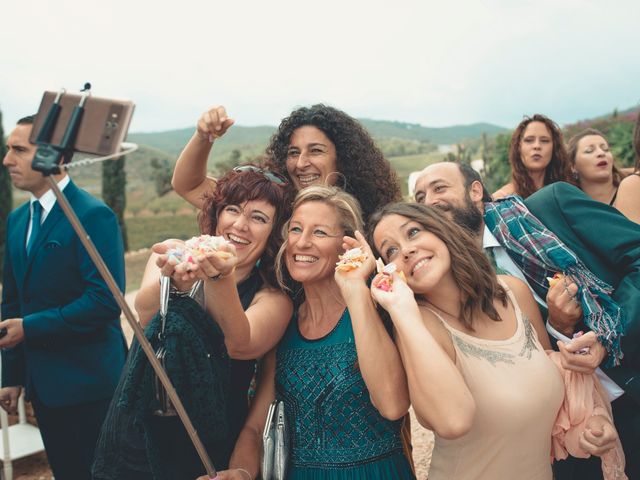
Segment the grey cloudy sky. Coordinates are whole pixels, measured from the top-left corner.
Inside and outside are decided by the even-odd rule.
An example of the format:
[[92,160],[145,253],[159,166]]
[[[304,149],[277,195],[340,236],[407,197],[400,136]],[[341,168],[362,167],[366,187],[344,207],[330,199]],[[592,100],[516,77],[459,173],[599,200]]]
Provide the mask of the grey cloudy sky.
[[640,13],[638,0],[597,1],[593,0],[376,1],[325,0],[217,1],[210,0],[150,1],[12,0],[0,8],[0,102],[6,131],[20,117],[36,110],[44,89],[77,89],[86,81],[92,81],[94,95],[131,99],[137,104],[131,131],[153,131],[193,126],[200,112],[212,104],[223,104],[240,125],[276,124],[295,107],[324,101],[358,117],[416,122],[430,127],[485,121],[512,128],[525,114],[546,113],[561,124],[640,104],[640,64],[636,47]]

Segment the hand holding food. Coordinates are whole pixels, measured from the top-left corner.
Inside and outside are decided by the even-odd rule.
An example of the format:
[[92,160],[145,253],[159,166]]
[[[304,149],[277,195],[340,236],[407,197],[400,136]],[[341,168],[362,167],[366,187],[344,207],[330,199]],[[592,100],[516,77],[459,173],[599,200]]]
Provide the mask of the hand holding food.
[[176,265],[176,271],[191,271],[196,265],[199,257],[206,256],[214,253],[221,258],[228,258],[233,255],[222,247],[230,244],[221,236],[200,235],[192,238],[184,243],[184,246],[177,246],[168,250],[167,255],[170,262]]
[[547,277],[548,282],[550,288],[554,288],[556,284],[565,278],[565,276],[561,273],[558,272],[553,275],[553,277]]
[[[374,284],[375,288],[377,288],[386,292],[389,292],[393,290],[393,273],[397,271],[397,267],[395,263],[390,263],[385,266],[381,258],[376,259],[376,266],[378,275]],[[401,279],[406,283],[406,278],[403,272],[399,270],[398,274]]]
[[354,270],[362,266],[366,260],[367,260],[368,256],[361,247],[356,247],[348,250],[343,254],[339,256],[339,260],[336,264],[336,271],[343,272],[349,272]]

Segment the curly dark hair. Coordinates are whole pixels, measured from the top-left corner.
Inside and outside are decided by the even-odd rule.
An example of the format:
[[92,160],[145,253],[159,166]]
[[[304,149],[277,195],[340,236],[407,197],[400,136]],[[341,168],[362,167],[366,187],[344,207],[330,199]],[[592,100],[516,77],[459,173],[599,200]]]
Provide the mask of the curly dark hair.
[[215,235],[219,214],[227,205],[239,205],[248,201],[263,200],[275,207],[275,216],[273,220],[273,226],[264,251],[260,258],[258,269],[265,283],[273,287],[278,287],[275,272],[274,261],[279,248],[283,241],[282,234],[282,227],[291,215],[291,207],[295,192],[289,183],[277,183],[260,171],[239,171],[231,170],[218,180],[213,194],[206,196],[202,210],[198,213],[198,219],[200,230],[203,234]]
[[268,163],[270,168],[288,176],[286,167],[287,155],[291,137],[295,130],[304,126],[314,126],[323,132],[335,146],[337,158],[337,169],[344,181],[344,190],[354,196],[360,203],[365,220],[378,208],[390,202],[402,199],[397,175],[364,127],[356,120],[344,112],[329,106],[318,104],[310,107],[299,108],[282,120],[277,131],[272,137],[266,151],[269,158]]
[[525,199],[536,191],[534,184],[522,160],[521,155],[520,144],[526,127],[532,122],[539,122],[543,123],[551,134],[553,147],[551,160],[545,171],[544,182],[544,186],[560,181],[573,183],[571,174],[571,170],[560,127],[553,121],[547,117],[541,114],[535,114],[531,117],[526,116],[516,128],[512,136],[509,151],[509,159],[512,171],[512,180],[516,193]]
[[481,311],[494,321],[500,321],[501,319],[493,303],[493,298],[498,299],[505,307],[507,303],[507,294],[503,287],[499,284],[493,267],[481,249],[468,231],[447,218],[437,207],[415,203],[399,202],[386,205],[372,215],[367,231],[368,240],[373,249],[376,256],[381,256],[373,241],[373,233],[382,219],[389,215],[398,215],[418,223],[427,231],[432,233],[445,243],[449,251],[451,262],[451,270],[456,283],[461,290],[460,311],[460,319],[467,328],[473,331],[473,319],[476,314]]
[[[608,140],[604,134],[598,130],[593,128],[587,128],[570,138],[567,144],[567,151],[570,162],[572,166],[575,166],[578,149],[578,145],[581,139],[587,136],[600,136],[609,144]],[[621,181],[626,175],[619,169],[614,160],[612,167],[612,178],[614,187],[618,187]],[[576,180],[576,185],[581,188],[579,176]]]

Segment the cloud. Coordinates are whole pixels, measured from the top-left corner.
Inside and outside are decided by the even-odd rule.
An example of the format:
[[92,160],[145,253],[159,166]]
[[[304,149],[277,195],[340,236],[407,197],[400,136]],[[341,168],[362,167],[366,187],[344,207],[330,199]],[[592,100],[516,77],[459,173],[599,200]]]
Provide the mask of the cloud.
[[634,0],[604,3],[596,1],[474,1],[442,2],[397,0],[393,2],[329,0],[324,2],[260,1],[215,2],[190,0],[165,4],[159,2],[114,0],[90,5],[76,0],[57,2],[37,1],[4,4],[0,41],[3,46],[3,74],[0,80],[0,105],[5,115],[5,128],[21,116],[36,109],[42,91],[59,87],[78,88],[86,81],[92,81],[95,95],[131,98],[138,105],[131,130],[160,130],[193,125],[201,111],[214,104],[224,104],[241,125],[275,124],[295,106],[323,101],[359,117],[402,120],[434,126],[485,121],[512,127],[524,114],[540,111],[563,123],[636,104],[640,98],[634,79],[639,78],[640,64],[628,54],[640,9]]

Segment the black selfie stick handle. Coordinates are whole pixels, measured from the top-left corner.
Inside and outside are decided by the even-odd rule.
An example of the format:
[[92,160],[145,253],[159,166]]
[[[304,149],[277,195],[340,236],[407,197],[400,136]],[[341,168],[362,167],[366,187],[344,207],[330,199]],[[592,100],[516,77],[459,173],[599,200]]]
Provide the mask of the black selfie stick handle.
[[47,114],[47,116],[36,139],[36,144],[40,145],[41,144],[50,142],[58,117],[61,108],[59,102],[54,102],[51,106]]
[[64,156],[64,163],[69,163],[73,155],[75,142],[82,119],[84,111],[84,104],[89,95],[90,83],[85,83],[84,93],[78,105],[74,108],[64,133],[62,141],[60,145],[54,145],[50,143],[51,137],[57,121],[60,108],[59,100],[63,93],[62,90],[57,96],[48,113],[44,123],[37,137],[37,142],[39,146],[32,162],[32,168],[46,176],[60,173],[60,161]]
[[60,145],[60,147],[64,156],[64,163],[69,163],[74,152],[75,140],[80,126],[84,111],[83,100],[81,104],[74,107],[67,127]]

